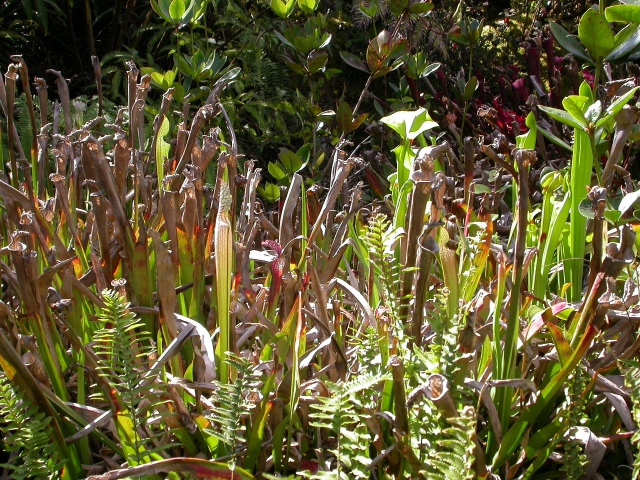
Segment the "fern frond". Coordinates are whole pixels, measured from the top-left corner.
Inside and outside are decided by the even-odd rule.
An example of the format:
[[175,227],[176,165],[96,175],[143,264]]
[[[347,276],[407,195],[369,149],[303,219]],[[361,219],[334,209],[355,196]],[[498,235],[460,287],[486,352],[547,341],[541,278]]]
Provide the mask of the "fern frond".
[[[106,290],[101,293],[105,304],[98,314],[98,320],[104,324],[94,335],[94,350],[98,357],[98,373],[106,379],[111,388],[111,399],[114,406],[117,431],[130,467],[161,458],[156,451],[170,447],[165,443],[154,448],[151,441],[155,434],[148,420],[156,415],[157,405],[161,398],[157,384],[146,385],[141,381],[148,368],[147,360],[153,352],[148,332],[144,331],[144,324],[129,309],[129,303],[119,294],[110,290]],[[157,426],[156,431],[160,434],[165,430]]]
[[570,377],[567,382],[566,394],[567,398],[567,426],[568,424],[567,438],[564,448],[564,461],[560,470],[564,473],[567,479],[578,479],[582,477],[584,473],[584,467],[587,462],[583,444],[576,436],[577,429],[585,424],[587,419],[585,412],[587,402],[585,397],[584,397],[587,385],[587,373],[582,365],[578,365]]
[[379,280],[381,288],[381,297],[384,305],[390,313],[393,321],[392,325],[397,326],[396,322],[406,320],[400,318],[400,309],[402,302],[409,302],[410,299],[402,298],[401,293],[400,281],[401,263],[394,258],[395,246],[401,234],[400,230],[394,229],[390,220],[384,214],[376,214],[371,217],[364,232],[363,243],[367,246],[371,264],[374,265],[375,275]]
[[225,360],[238,373],[234,382],[224,384],[216,381],[217,387],[215,398],[203,399],[203,402],[209,406],[206,416],[213,427],[205,431],[216,438],[225,446],[227,451],[211,452],[218,455],[229,454],[232,458],[230,464],[235,464],[241,447],[246,442],[245,433],[247,420],[256,405],[255,398],[259,396],[262,384],[259,373],[248,360],[231,354]]
[[50,422],[52,418],[47,418],[18,391],[12,386],[10,382],[4,375],[0,375],[0,430],[2,434],[5,451],[12,454],[9,464],[0,464],[0,466],[6,468],[12,472],[10,477],[18,480],[35,478],[60,479],[58,474],[64,463],[58,459],[54,444],[51,440]]
[[337,440],[337,447],[330,452],[336,457],[336,470],[327,471],[310,474],[306,472],[299,472],[300,475],[315,479],[327,478],[352,479],[371,478],[368,469],[371,459],[368,454],[371,441],[371,436],[366,422],[371,416],[370,412],[374,410],[380,395],[376,388],[388,375],[364,373],[348,382],[327,385],[333,392],[330,397],[318,397],[318,403],[311,406],[312,411],[310,425],[319,428],[323,428],[334,432]]
[[469,407],[463,410],[460,417],[448,420],[451,425],[442,432],[442,439],[437,441],[438,448],[428,457],[426,462],[430,469],[429,479],[437,480],[448,480],[453,478],[461,480],[471,480],[476,477],[473,466],[475,458],[474,454],[476,430],[476,417],[474,409]]

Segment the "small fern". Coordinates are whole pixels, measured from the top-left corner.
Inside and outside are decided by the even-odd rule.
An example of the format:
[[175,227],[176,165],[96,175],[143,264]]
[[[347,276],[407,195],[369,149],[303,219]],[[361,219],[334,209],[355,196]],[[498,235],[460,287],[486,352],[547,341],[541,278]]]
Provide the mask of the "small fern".
[[227,454],[231,456],[229,464],[233,466],[237,463],[239,451],[246,442],[245,432],[247,419],[256,405],[256,398],[259,398],[261,385],[260,374],[253,367],[247,359],[230,354],[226,361],[237,373],[237,377],[234,382],[225,384],[218,382],[215,398],[203,401],[210,409],[205,415],[213,427],[205,431],[221,442],[217,452],[211,452],[219,456]]
[[436,442],[438,446],[426,460],[429,467],[429,479],[438,480],[448,480],[452,479],[471,480],[475,477],[475,472],[473,467],[475,456],[476,416],[475,411],[471,406],[462,410],[460,417],[447,420],[451,425],[442,432],[442,438]]
[[576,429],[584,424],[586,420],[586,398],[584,397],[587,385],[587,373],[582,365],[578,365],[567,382],[566,392],[568,405],[566,409],[569,428],[567,434],[567,440],[564,446],[564,461],[560,470],[565,473],[565,478],[570,479],[578,479],[582,477],[584,472],[584,466],[587,461],[583,445],[576,437]]
[[313,479],[352,479],[371,478],[368,469],[371,459],[368,454],[371,441],[371,437],[366,421],[372,416],[369,412],[373,411],[378,401],[379,393],[375,388],[388,377],[381,374],[362,374],[346,383],[327,384],[333,392],[331,396],[318,398],[319,403],[312,405],[311,422],[312,426],[329,430],[335,433],[337,441],[336,448],[330,451],[336,458],[336,466],[335,470],[320,472],[312,475],[305,471],[298,474]]
[[401,299],[400,282],[400,263],[394,257],[394,249],[401,233],[398,229],[394,229],[389,219],[384,214],[375,214],[370,219],[364,233],[363,241],[367,247],[371,263],[375,270],[375,276],[379,281],[381,298],[384,305],[389,311],[391,315],[392,325],[401,320],[400,315],[400,308],[403,301],[408,303],[409,299]]
[[[149,334],[143,330],[144,324],[128,309],[129,305],[121,295],[111,290],[104,290],[102,294],[105,306],[101,310],[97,319],[103,323],[103,328],[97,331],[94,336],[95,342],[94,349],[98,356],[98,373],[106,378],[111,388],[110,394],[114,410],[116,425],[122,446],[130,466],[137,465],[161,458],[150,444],[151,430],[146,421],[148,411],[152,410],[155,405],[153,400],[157,395],[148,395],[151,387],[157,388],[157,385],[142,386],[141,380],[148,369],[146,362],[152,352]],[[166,449],[171,445],[165,445],[160,448]],[[141,403],[145,398],[144,407]]]
[[18,480],[36,478],[56,479],[60,478],[58,473],[64,464],[58,459],[54,444],[51,440],[50,418],[48,418],[26,399],[10,382],[4,375],[0,375],[0,431],[3,436],[4,450],[12,455],[8,464],[0,464],[1,466],[11,471],[11,478]]

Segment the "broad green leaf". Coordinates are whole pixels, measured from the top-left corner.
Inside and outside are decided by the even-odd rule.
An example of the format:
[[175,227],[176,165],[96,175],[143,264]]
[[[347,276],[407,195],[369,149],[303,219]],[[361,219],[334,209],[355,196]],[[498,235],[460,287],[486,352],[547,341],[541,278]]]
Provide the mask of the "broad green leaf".
[[593,104],[593,92],[591,87],[587,81],[585,79],[580,85],[578,94],[589,99],[591,104],[592,102]]
[[308,15],[313,14],[317,7],[319,3],[319,0],[298,0],[298,5],[302,11],[304,13]]
[[586,218],[591,219],[595,219],[594,208],[594,203],[587,198],[585,198],[580,201],[578,209],[580,214]]
[[605,16],[608,21],[613,22],[622,22],[640,24],[640,5],[634,4],[622,4],[620,5],[614,5],[605,9]]
[[555,22],[550,22],[549,26],[554,37],[559,42],[560,46],[579,59],[592,63],[593,59],[588,54],[584,47],[580,43],[575,35],[571,35],[568,31]]
[[552,143],[562,148],[567,151],[572,152],[572,147],[567,143],[563,140],[558,137],[547,130],[541,127],[539,130],[543,137],[544,137]]
[[543,111],[550,117],[556,120],[573,128],[584,130],[586,123],[582,124],[566,111],[550,107],[544,106],[538,106]]
[[269,162],[268,165],[268,170],[275,180],[280,181],[288,177],[287,176],[287,175],[283,170],[278,164],[277,162]]
[[296,4],[294,0],[271,0],[270,5],[273,12],[281,18],[286,18],[291,15]]
[[338,106],[336,117],[338,127],[344,132],[348,134],[353,118],[353,113],[351,108],[346,101],[341,101]]
[[602,60],[612,51],[615,46],[614,39],[614,34],[611,26],[603,14],[590,7],[581,18],[578,28],[579,39],[593,57],[597,60]]
[[587,123],[584,113],[586,110],[589,99],[585,97],[572,95],[566,97],[562,100],[562,104],[565,109],[582,127],[582,128],[586,127]]
[[622,59],[633,53],[635,53],[640,45],[640,26],[629,25],[616,35],[616,46],[605,59],[607,61],[614,61]]
[[414,111],[399,111],[382,118],[381,122],[385,124],[394,130],[404,139],[412,140],[422,133],[432,129],[438,127],[438,123],[432,120],[427,110],[422,107]]
[[313,74],[324,69],[325,66],[328,60],[328,55],[326,52],[319,50],[314,50],[310,52],[307,58],[307,69],[309,74]]
[[274,33],[278,39],[286,45],[294,49],[295,49],[295,46],[283,35],[279,32],[278,31],[274,31]]
[[280,197],[280,190],[277,185],[267,182],[264,187],[259,187],[258,189],[261,196],[270,202],[276,202]]
[[440,63],[434,63],[429,65],[420,73],[420,77],[426,77],[440,68],[442,64]]
[[180,23],[186,10],[185,0],[172,0],[172,1],[169,7],[169,11],[170,17],[173,23],[176,24]]
[[595,124],[600,117],[602,113],[602,104],[600,100],[598,100],[588,107],[586,111],[584,116],[589,124]]
[[285,148],[281,148],[278,156],[281,163],[291,175],[299,171],[303,164],[303,163],[299,156],[294,152]]

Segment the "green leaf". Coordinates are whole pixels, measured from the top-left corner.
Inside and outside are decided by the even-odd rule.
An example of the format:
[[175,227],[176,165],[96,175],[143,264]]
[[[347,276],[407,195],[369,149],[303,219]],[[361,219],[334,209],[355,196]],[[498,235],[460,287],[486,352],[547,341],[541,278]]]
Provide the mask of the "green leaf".
[[174,24],[180,23],[186,10],[186,8],[184,0],[172,0],[172,1],[169,7],[169,14],[171,19]]
[[262,197],[266,200],[270,202],[277,202],[280,198],[280,190],[276,184],[270,183],[266,183],[264,187],[259,187],[259,192]]
[[471,99],[477,88],[479,83],[477,78],[476,76],[472,76],[466,84],[464,88],[464,98],[466,101],[471,100]]
[[292,175],[300,170],[303,165],[303,163],[299,156],[294,152],[285,148],[281,148],[278,156],[282,164],[288,172]]
[[[605,59],[607,61],[614,61],[622,59],[636,52],[640,44],[640,26],[635,26],[629,25],[616,35],[616,46]],[[631,33],[623,36],[629,29]]]
[[582,128],[586,127],[587,123],[584,113],[590,100],[586,97],[571,95],[566,97],[562,100],[562,104],[565,109],[582,127]]
[[595,219],[594,209],[594,205],[592,201],[587,198],[585,198],[580,201],[578,208],[580,214],[584,217],[590,219]]
[[382,118],[381,122],[385,124],[394,130],[404,139],[412,140],[422,133],[432,129],[438,127],[438,123],[432,120],[427,110],[422,107],[414,111],[399,111]]
[[314,50],[310,52],[307,58],[307,69],[309,74],[313,74],[319,71],[323,70],[328,60],[328,54],[323,51],[319,50]]
[[579,59],[592,63],[594,62],[589,56],[582,44],[581,45],[576,36],[571,34],[558,24],[554,22],[549,22],[550,29],[554,37],[559,42],[560,46]]
[[268,165],[268,169],[269,173],[273,176],[275,180],[279,181],[283,180],[287,178],[287,174],[283,171],[278,162],[269,162]]
[[589,124],[595,124],[600,117],[602,113],[602,104],[600,100],[598,100],[588,107],[586,111],[584,116]]
[[602,60],[612,51],[615,46],[614,39],[614,34],[611,26],[603,14],[590,7],[582,17],[579,24],[578,31],[579,38],[581,42],[596,60]]
[[353,117],[353,113],[351,108],[345,101],[341,101],[338,106],[336,117],[338,127],[344,132],[348,134],[348,130],[351,126],[352,121]]
[[536,121],[535,116],[531,111],[526,118],[525,124],[529,129],[527,133],[520,135],[516,137],[516,144],[518,148],[529,149],[535,149],[536,145],[537,135],[538,130]]
[[606,109],[602,118],[596,123],[596,127],[599,127],[605,123],[611,118],[616,116],[629,101],[636,93],[639,87],[634,87],[626,93],[618,98]]
[[591,343],[597,332],[596,327],[590,326],[584,334],[578,346],[573,352],[571,356],[556,375],[552,377],[547,385],[541,390],[535,403],[522,412],[515,422],[504,435],[497,454],[495,456],[492,463],[492,470],[497,471],[511,456],[517,447],[519,446],[528,428],[540,415],[555,398],[576,365],[586,353]]
[[430,0],[426,1],[425,0],[421,0],[412,4],[409,9],[412,14],[421,15],[427,13],[433,9],[434,5]]
[[354,54],[344,51],[340,51],[340,55],[343,61],[348,65],[359,70],[369,73],[369,70],[366,63]]
[[319,0],[298,0],[298,5],[302,11],[304,13],[309,15],[314,13],[319,3]]
[[271,0],[270,5],[273,12],[281,18],[286,18],[291,15],[296,4],[294,0]]
[[623,4],[619,5],[614,5],[605,9],[605,16],[608,21],[613,22],[620,22],[640,24],[640,5],[634,4]]
[[556,120],[573,128],[584,130],[586,123],[582,124],[566,111],[550,107],[544,106],[539,106],[538,108],[545,112],[548,116]]

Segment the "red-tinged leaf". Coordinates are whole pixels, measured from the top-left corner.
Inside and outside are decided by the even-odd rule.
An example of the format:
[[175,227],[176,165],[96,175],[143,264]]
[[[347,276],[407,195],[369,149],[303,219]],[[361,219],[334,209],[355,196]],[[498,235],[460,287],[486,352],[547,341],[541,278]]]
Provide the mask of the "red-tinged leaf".
[[351,132],[351,128],[353,119],[353,112],[351,108],[347,102],[341,101],[338,106],[336,117],[338,127],[345,133]]
[[351,127],[352,131],[356,129],[361,126],[368,116],[368,114],[364,113],[359,115],[353,120]]
[[531,339],[545,324],[551,323],[554,318],[560,313],[566,310],[572,310],[571,305],[566,302],[560,302],[551,306],[534,315],[533,319],[524,333],[524,336],[527,341]]
[[371,167],[367,166],[365,169],[365,175],[367,182],[367,184],[378,198],[383,198],[387,191],[385,186],[382,182],[380,177]]
[[283,280],[283,276],[286,270],[287,264],[286,259],[282,254],[283,248],[277,241],[271,240],[262,241],[262,246],[273,250],[277,256],[269,265],[270,271],[272,275],[271,284],[269,291],[268,304],[271,308],[281,289]]
[[561,365],[565,365],[569,361],[572,351],[572,350],[562,331],[558,326],[553,323],[547,323],[547,327],[552,336],[560,361]]

